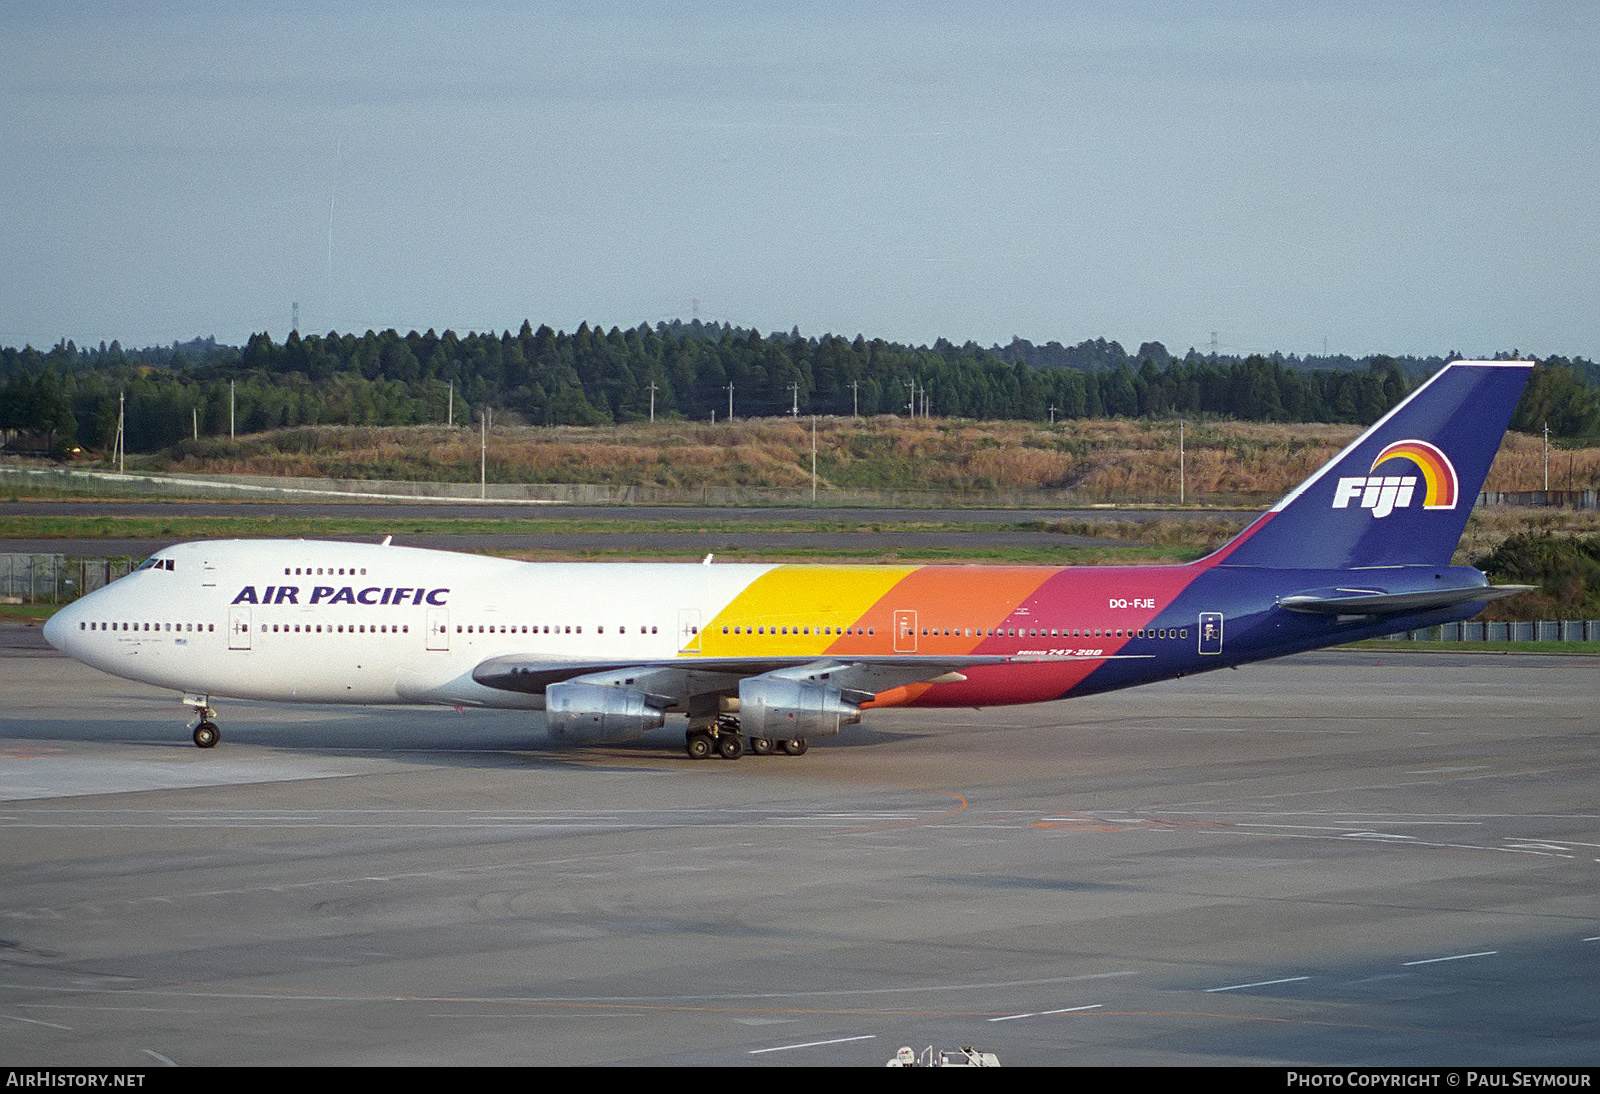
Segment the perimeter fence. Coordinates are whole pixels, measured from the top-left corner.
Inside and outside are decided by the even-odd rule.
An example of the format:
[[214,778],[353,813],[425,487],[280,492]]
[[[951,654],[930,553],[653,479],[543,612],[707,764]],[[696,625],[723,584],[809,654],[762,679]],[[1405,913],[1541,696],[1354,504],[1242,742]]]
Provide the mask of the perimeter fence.
[[138,561],[128,557],[107,557],[93,558],[46,554],[0,553],[0,603],[59,604],[68,602],[111,583],[132,570]]

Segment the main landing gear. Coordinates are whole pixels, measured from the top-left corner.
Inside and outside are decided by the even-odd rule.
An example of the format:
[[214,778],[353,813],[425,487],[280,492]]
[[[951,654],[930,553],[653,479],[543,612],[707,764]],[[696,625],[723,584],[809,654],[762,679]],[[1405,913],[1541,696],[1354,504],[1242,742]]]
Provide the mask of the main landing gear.
[[808,750],[808,741],[798,738],[777,740],[766,738],[746,738],[740,733],[738,719],[729,715],[720,715],[714,724],[694,726],[686,734],[686,752],[689,758],[698,760],[707,758],[714,754],[728,760],[739,759],[747,749],[756,756],[767,756],[779,751],[791,756],[803,755]]
[[214,748],[220,739],[220,730],[215,722],[216,712],[209,704],[209,696],[185,695],[182,701],[194,711],[199,720],[192,728],[194,744],[200,748]]

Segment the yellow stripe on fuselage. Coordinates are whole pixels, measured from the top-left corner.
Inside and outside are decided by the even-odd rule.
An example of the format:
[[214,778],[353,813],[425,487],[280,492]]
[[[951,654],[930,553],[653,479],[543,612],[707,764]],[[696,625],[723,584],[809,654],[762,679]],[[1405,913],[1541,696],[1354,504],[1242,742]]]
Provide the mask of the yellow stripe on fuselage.
[[820,655],[896,585],[921,567],[911,566],[780,566],[756,579],[738,595],[702,631],[701,655],[718,656],[761,655],[784,656]]

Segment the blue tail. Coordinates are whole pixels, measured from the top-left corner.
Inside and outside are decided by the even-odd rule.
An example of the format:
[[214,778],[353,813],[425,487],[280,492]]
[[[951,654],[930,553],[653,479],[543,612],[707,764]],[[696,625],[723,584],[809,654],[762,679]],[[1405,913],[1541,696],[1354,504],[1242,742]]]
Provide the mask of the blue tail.
[[1534,362],[1520,361],[1456,361],[1440,371],[1232,541],[1203,562],[1210,565],[1319,569],[1406,565],[1448,565]]

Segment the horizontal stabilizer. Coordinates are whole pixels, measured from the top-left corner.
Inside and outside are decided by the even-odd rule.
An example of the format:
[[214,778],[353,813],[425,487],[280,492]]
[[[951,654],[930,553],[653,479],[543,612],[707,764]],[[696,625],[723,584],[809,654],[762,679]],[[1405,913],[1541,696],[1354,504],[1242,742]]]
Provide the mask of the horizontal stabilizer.
[[1419,612],[1450,607],[1471,602],[1486,602],[1530,591],[1538,587],[1526,585],[1503,585],[1445,589],[1411,593],[1365,593],[1352,591],[1350,595],[1329,596],[1289,596],[1279,601],[1280,606],[1295,611],[1317,614],[1362,615],[1389,615]]

